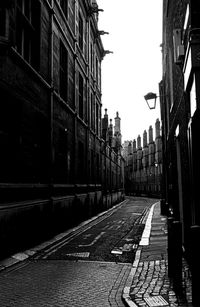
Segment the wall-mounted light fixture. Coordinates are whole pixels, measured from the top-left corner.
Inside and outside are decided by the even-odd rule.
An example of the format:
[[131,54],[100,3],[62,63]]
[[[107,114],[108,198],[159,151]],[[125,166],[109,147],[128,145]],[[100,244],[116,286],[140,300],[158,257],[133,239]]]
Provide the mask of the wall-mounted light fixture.
[[157,94],[150,92],[148,93],[144,96],[144,97],[148,106],[150,110],[153,109],[157,108],[156,107],[156,101],[157,97],[160,97],[158,96],[157,95]]

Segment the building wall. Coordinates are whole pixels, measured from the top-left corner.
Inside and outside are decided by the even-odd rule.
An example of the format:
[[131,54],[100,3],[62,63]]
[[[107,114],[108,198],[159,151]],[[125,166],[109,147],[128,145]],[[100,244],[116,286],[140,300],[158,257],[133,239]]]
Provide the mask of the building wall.
[[191,240],[191,227],[194,225],[199,225],[200,220],[199,203],[198,198],[200,169],[199,164],[197,144],[198,144],[199,118],[199,101],[200,89],[199,87],[200,67],[198,54],[200,49],[200,4],[196,1],[183,1],[163,1],[163,76],[160,84],[161,106],[161,114],[163,130],[164,162],[165,171],[164,186],[164,192],[166,201],[170,214],[177,220],[181,222],[182,228],[182,242],[185,248],[189,252]]
[[147,139],[147,133],[145,129],[143,136],[143,146],[141,140],[141,136],[139,135],[136,143],[136,140],[130,141],[126,141],[123,146],[123,154],[125,161],[125,190],[127,194],[140,195],[154,196],[161,197],[162,171],[162,138],[160,132],[160,122],[161,121],[157,120],[155,126],[155,141],[153,138],[153,129],[150,125],[148,133],[148,142]]
[[66,228],[82,219],[108,207],[119,201],[123,198],[123,184],[120,180],[120,176],[123,160],[105,141],[102,137],[101,116],[101,63],[105,54],[98,28],[98,7],[95,1],[30,0],[1,1],[0,8],[1,21],[2,25],[0,32],[0,89],[1,93],[0,106],[0,187],[1,191],[0,208],[1,212],[0,221],[0,241],[3,247],[13,246],[13,249],[36,238],[38,233],[41,238],[43,234],[49,235],[53,232]]

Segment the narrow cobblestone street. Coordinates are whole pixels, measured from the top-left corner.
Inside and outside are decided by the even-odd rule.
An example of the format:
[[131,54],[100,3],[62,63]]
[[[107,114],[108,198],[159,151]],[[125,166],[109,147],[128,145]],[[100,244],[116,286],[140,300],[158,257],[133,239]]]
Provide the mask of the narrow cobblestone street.
[[[42,251],[38,249],[36,254],[21,263],[1,271],[0,276],[0,294],[2,307],[24,307],[53,306],[78,307],[82,306],[89,307],[125,307],[124,302],[122,300],[122,293],[131,269],[137,245],[139,242],[144,228],[144,224],[150,208],[156,200],[141,198],[130,198],[115,207],[104,214],[78,228],[78,230],[72,229],[72,235],[68,235],[58,246],[57,241],[48,248]],[[34,248],[27,251],[30,254],[34,253]]]

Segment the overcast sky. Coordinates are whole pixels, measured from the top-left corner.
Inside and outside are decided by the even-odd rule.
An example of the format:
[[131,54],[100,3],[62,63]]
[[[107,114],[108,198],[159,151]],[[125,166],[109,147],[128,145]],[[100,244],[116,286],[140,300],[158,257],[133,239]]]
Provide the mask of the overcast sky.
[[109,117],[114,119],[117,110],[121,119],[122,141],[136,139],[139,133],[142,136],[144,129],[148,130],[149,126],[152,125],[155,131],[155,120],[160,117],[159,101],[158,100],[156,110],[149,110],[143,96],[149,92],[154,92],[158,94],[158,84],[162,78],[161,45],[162,41],[162,0],[97,0],[100,9],[105,11],[99,13],[99,30],[109,31],[109,35],[103,35],[102,39],[105,50],[113,51],[113,54],[106,55],[102,63],[102,116],[104,113],[104,109],[107,108]]

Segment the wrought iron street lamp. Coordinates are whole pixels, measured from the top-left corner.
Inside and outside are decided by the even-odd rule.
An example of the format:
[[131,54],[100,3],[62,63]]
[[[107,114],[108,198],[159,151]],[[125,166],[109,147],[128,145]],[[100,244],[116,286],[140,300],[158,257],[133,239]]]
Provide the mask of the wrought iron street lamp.
[[150,92],[148,93],[144,96],[144,97],[150,110],[153,109],[157,108],[156,107],[156,100],[158,96],[154,93]]

